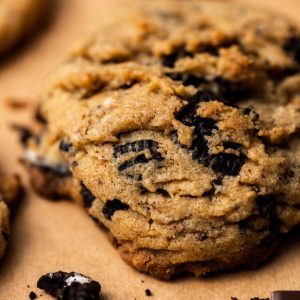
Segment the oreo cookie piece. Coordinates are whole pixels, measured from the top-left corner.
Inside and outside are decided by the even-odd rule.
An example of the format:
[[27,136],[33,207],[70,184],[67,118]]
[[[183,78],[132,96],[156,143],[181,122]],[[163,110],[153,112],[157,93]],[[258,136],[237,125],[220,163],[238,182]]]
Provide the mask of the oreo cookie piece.
[[106,201],[104,206],[102,210],[103,215],[109,220],[111,220],[112,217],[115,212],[119,210],[126,210],[130,207],[127,204],[123,203],[118,199],[114,199],[112,200],[108,200]]
[[59,271],[57,272],[49,273],[44,275],[39,279],[37,283],[37,287],[43,290],[48,294],[54,297],[59,300],[99,300],[100,298],[101,285],[97,282],[88,277],[76,272],[68,272]]
[[83,199],[84,207],[88,207],[87,208],[91,207],[93,202],[96,198],[86,186],[81,182],[81,194]]
[[284,46],[284,50],[290,55],[298,62],[300,63],[300,35],[298,36],[293,36],[288,39],[285,43]]

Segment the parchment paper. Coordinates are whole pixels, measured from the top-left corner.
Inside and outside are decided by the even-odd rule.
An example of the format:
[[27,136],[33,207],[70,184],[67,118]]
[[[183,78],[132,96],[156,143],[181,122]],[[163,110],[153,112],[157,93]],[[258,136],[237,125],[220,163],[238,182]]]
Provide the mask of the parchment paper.
[[[18,144],[16,135],[8,128],[12,122],[29,123],[29,107],[19,110],[8,108],[7,98],[26,99],[31,107],[35,104],[47,76],[64,57],[65,53],[79,36],[92,24],[116,17],[115,10],[126,10],[131,0],[58,0],[60,5],[51,24],[27,46],[0,65],[0,158],[3,168],[8,172],[19,173],[27,189],[27,195],[13,216],[12,237],[7,253],[0,262],[0,300],[17,300],[28,299],[29,292],[33,290],[39,295],[43,294],[42,299],[52,299],[36,288],[36,281],[44,273],[60,270],[81,272],[101,282],[104,299],[208,299],[215,300],[230,299],[233,295],[240,299],[249,299],[254,296],[267,297],[272,290],[287,289],[300,289],[300,245],[299,230],[286,237],[276,255],[258,270],[244,271],[218,274],[201,280],[190,277],[186,277],[170,282],[163,282],[137,272],[123,262],[103,231],[98,228],[82,209],[69,202],[50,202],[35,195],[29,186],[25,171],[17,160],[21,153],[21,148]],[[244,0],[244,2],[261,6],[266,6],[292,17],[296,22],[300,20],[300,0]],[[152,290],[153,297],[145,297],[145,288]]]

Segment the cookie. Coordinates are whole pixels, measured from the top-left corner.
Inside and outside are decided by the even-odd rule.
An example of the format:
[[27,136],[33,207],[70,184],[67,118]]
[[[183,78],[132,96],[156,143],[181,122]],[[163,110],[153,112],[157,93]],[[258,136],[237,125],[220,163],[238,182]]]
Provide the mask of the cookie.
[[16,176],[8,176],[1,173],[0,176],[0,257],[2,257],[5,251],[10,235],[10,226],[9,222],[10,216],[10,211],[9,207],[11,207],[20,196],[21,192],[20,179]]
[[50,1],[48,0],[40,1],[42,0],[2,0],[0,4],[0,37],[1,41],[0,50],[0,55],[6,53],[14,47],[34,30],[45,17],[46,10],[49,6]]
[[47,293],[59,300],[99,300],[100,298],[101,285],[97,282],[88,277],[76,272],[65,272],[60,271],[56,272],[50,273],[44,275],[40,277],[37,283],[37,287],[43,290]]
[[110,26],[96,30],[78,44],[55,74],[43,96],[41,111],[44,121],[37,137],[30,139],[23,158],[32,176],[32,182],[37,191],[49,198],[68,197],[83,205],[93,219],[105,225],[116,240],[117,247],[123,259],[137,269],[163,279],[169,279],[172,275],[186,271],[198,276],[219,270],[255,266],[268,257],[276,249],[281,235],[300,223],[299,174],[300,66],[299,51],[300,31],[285,18],[257,9],[214,1],[170,1],[140,1],[131,7],[123,17]]

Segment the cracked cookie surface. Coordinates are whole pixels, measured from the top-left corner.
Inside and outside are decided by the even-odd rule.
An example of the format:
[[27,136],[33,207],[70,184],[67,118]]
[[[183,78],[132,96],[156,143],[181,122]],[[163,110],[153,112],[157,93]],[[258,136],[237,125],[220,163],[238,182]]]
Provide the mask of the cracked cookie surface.
[[258,264],[272,253],[278,243],[280,235],[300,223],[299,168],[300,72],[299,49],[300,33],[295,26],[284,18],[255,9],[213,1],[170,1],[147,1],[132,6],[127,15],[110,26],[96,30],[76,46],[54,76],[44,96],[41,112],[46,121],[38,137],[29,141],[24,159],[31,173],[34,187],[45,196],[54,198],[69,197],[82,204],[93,218],[106,226],[115,238],[122,258],[132,266],[160,278],[168,279],[175,273],[186,271],[199,275],[218,270]]

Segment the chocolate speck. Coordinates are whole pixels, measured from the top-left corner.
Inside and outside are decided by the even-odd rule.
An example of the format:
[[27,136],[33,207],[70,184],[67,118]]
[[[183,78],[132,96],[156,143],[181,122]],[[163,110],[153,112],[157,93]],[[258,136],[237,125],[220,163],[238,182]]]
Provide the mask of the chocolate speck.
[[201,232],[199,235],[200,242],[201,241],[203,241],[207,239],[208,238],[206,233],[205,232]]
[[91,207],[93,202],[96,198],[86,186],[81,182],[81,194],[83,199],[84,205],[84,207],[88,207],[87,208]]
[[27,146],[29,139],[34,136],[32,132],[29,128],[26,127],[21,125],[13,124],[12,127],[12,129],[18,132],[19,134],[20,141],[22,145]]
[[31,291],[29,295],[29,299],[33,300],[37,298],[37,296],[35,292]]
[[123,203],[118,199],[114,199],[112,200],[108,200],[106,201],[104,206],[102,210],[103,215],[108,219],[111,220],[112,217],[114,213],[118,210],[126,210],[130,207],[127,204]]
[[62,139],[59,145],[59,150],[65,152],[69,152],[72,147],[72,144],[68,142],[64,139]]
[[152,296],[152,293],[150,289],[146,289],[145,292],[146,296]]

